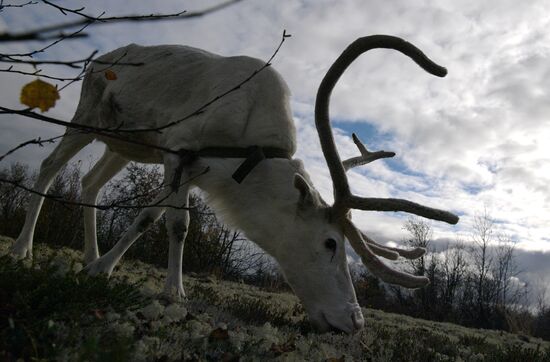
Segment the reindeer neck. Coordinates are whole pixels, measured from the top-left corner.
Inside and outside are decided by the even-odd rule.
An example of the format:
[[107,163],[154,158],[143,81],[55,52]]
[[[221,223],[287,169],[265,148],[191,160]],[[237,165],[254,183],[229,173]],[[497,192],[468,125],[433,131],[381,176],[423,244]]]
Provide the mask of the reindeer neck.
[[284,159],[266,159],[256,166],[239,185],[232,177],[232,174],[242,162],[242,159],[201,159],[197,166],[203,169],[208,166],[210,171],[196,180],[195,185],[207,194],[207,204],[212,207],[223,222],[240,231],[270,254],[275,255],[276,244],[265,235],[274,235],[283,231],[284,225],[277,225],[283,217],[295,212],[298,198],[298,192],[293,186],[293,178],[296,173],[305,174],[301,161]]

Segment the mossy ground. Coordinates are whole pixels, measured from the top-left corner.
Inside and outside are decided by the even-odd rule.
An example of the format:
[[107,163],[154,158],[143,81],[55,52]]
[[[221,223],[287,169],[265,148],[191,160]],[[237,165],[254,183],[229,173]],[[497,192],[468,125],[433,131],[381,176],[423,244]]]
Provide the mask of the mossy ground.
[[[135,361],[168,361],[173,360],[196,361],[250,361],[255,360],[310,361],[550,361],[550,343],[529,337],[497,331],[471,329],[447,323],[437,323],[365,308],[366,329],[352,336],[336,333],[316,333],[309,325],[297,298],[291,294],[266,292],[245,284],[224,281],[209,277],[184,276],[184,286],[189,299],[180,303],[170,303],[160,296],[165,273],[147,264],[130,260],[121,262],[110,280],[99,277],[90,278],[80,273],[82,253],[67,248],[53,249],[44,245],[35,245],[33,262],[15,262],[9,257],[0,257],[0,360],[14,360],[19,357],[28,360]],[[6,255],[12,239],[0,238],[0,256]]]

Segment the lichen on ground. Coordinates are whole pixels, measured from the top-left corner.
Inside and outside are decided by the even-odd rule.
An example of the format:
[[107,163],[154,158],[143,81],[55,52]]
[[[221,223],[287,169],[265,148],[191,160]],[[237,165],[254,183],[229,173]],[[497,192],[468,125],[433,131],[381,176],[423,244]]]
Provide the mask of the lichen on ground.
[[183,281],[187,296],[186,301],[174,303],[164,299],[161,293],[165,272],[142,262],[123,259],[110,279],[82,276],[82,252],[64,248],[54,249],[45,245],[35,245],[33,261],[16,262],[6,255],[13,240],[0,237],[0,359],[41,358],[46,360],[131,361],[181,360],[188,361],[421,361],[550,361],[550,343],[534,338],[496,331],[470,329],[447,323],[439,323],[368,309],[363,310],[366,321],[365,329],[354,335],[335,333],[317,333],[310,326],[297,298],[293,294],[264,292],[252,286],[208,277],[184,276]]

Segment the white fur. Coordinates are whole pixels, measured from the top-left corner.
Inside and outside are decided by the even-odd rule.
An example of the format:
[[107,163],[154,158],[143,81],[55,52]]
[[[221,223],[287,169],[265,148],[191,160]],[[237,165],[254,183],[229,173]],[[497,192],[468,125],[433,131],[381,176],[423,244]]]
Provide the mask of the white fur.
[[[329,222],[326,206],[313,187],[299,160],[269,159],[259,163],[239,185],[230,177],[243,159],[202,158],[185,168],[180,182],[193,178],[193,185],[185,184],[174,194],[168,186],[159,197],[165,204],[187,205],[189,188],[198,187],[206,193],[210,203],[227,221],[277,259],[289,283],[304,305],[312,321],[322,329],[332,326],[348,332],[361,328],[364,322],[349,275],[341,226]],[[154,128],[187,116],[207,102],[235,86],[263,65],[262,61],[247,57],[223,57],[190,47],[176,46],[145,47],[129,45],[102,56],[100,60],[107,63],[145,63],[141,66],[115,65],[109,68],[117,75],[117,80],[107,80],[102,72],[107,65],[93,64],[84,81],[81,98],[73,122],[99,127],[130,129]],[[239,89],[209,106],[205,111],[159,133],[151,132],[130,135],[137,140],[177,150],[182,149],[198,150],[211,146],[246,147],[256,145],[282,148],[293,154],[296,147],[295,129],[289,107],[287,86],[278,73],[269,66]],[[46,192],[54,176],[71,157],[96,137],[107,144],[106,153],[83,179],[83,201],[94,203],[101,187],[131,160],[165,164],[165,184],[171,182],[179,160],[177,156],[103,137],[69,131],[51,155],[43,162],[35,188],[41,192]],[[95,210],[85,208],[85,257],[89,274],[110,273],[124,253],[149,225],[160,217],[165,210],[162,206],[144,209],[115,246],[98,259],[95,223]],[[189,211],[167,208],[167,224],[170,246],[166,292],[177,297],[184,296],[181,278],[183,244],[189,219]],[[34,229],[43,199],[34,194],[31,198],[24,228],[11,251],[19,257],[31,256]],[[324,245],[330,237],[338,244],[334,254]],[[209,172],[197,177],[208,166]],[[300,192],[294,185],[299,180]]]

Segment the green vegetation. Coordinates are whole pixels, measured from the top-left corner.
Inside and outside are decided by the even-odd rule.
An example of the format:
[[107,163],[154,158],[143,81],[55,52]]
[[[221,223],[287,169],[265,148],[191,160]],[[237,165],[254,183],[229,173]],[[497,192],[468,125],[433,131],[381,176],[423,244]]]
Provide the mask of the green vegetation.
[[[110,280],[100,277],[91,278],[77,273],[80,269],[81,253],[67,248],[53,249],[40,244],[35,246],[34,261],[17,262],[6,256],[0,256],[0,359],[5,360],[20,358],[27,360],[138,361],[173,360],[196,361],[278,360],[351,361],[550,361],[550,342],[500,331],[470,329],[448,323],[439,323],[365,308],[366,329],[352,336],[336,333],[318,333],[312,330],[296,297],[287,293],[270,293],[246,284],[219,280],[213,277],[184,277],[184,283],[189,299],[182,303],[169,303],[160,295],[165,272],[139,261],[123,261]],[[0,239],[0,255],[5,255],[12,239]]]
[[123,350],[129,343],[106,343],[96,336],[85,336],[79,332],[84,329],[94,328],[101,329],[105,313],[122,313],[140,308],[147,303],[147,298],[141,294],[134,284],[110,282],[106,277],[89,278],[84,274],[76,274],[81,266],[69,252],[61,251],[33,261],[16,261],[7,255],[0,256],[0,350],[4,352],[0,356],[8,360],[14,357],[21,357],[27,360],[34,358],[46,358],[56,355],[59,350],[77,343],[82,340],[82,352],[84,357],[91,348],[100,352],[106,357],[128,355]]

